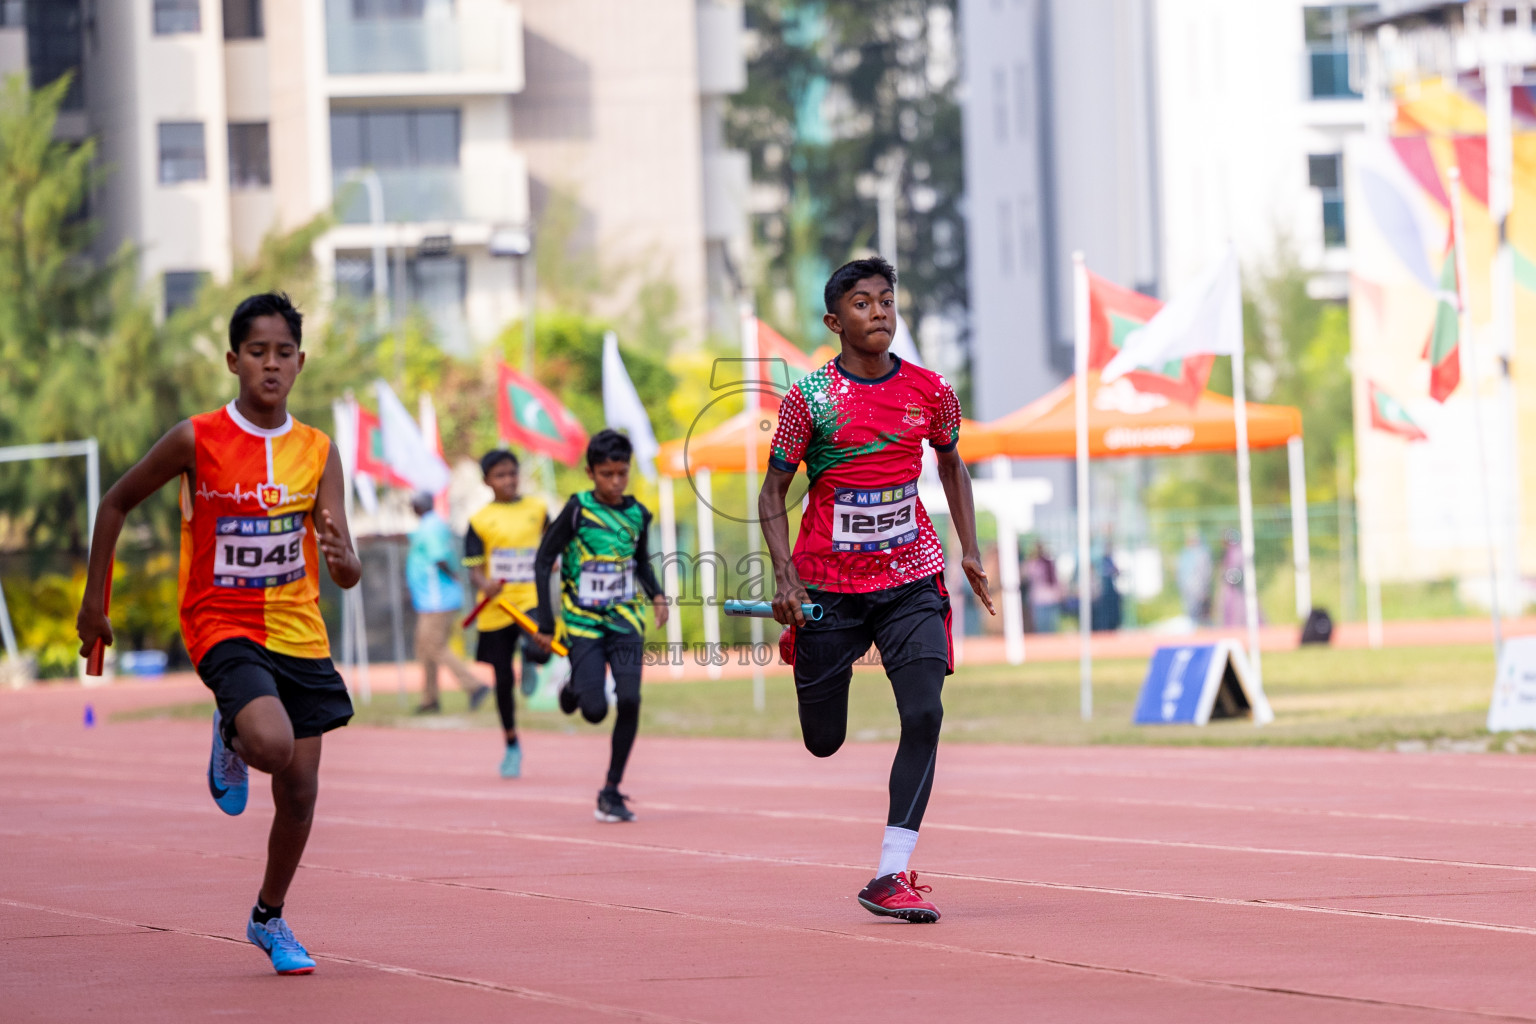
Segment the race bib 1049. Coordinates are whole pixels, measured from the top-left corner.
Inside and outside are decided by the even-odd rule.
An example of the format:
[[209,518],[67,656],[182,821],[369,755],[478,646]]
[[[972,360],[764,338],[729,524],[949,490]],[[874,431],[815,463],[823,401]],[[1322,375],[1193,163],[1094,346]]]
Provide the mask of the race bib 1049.
[[873,551],[886,550],[910,543],[918,537],[917,500],[918,484],[914,481],[903,485],[868,490],[838,489],[834,492],[831,535],[834,551]]
[[619,603],[633,599],[635,593],[634,560],[617,561],[599,560],[590,560],[582,563],[578,583],[577,603],[580,607],[591,610],[602,610]]
[[507,583],[529,583],[535,581],[534,564],[537,550],[530,548],[496,548],[491,551],[489,560],[490,578]]
[[267,588],[284,585],[304,577],[308,569],[304,552],[305,517],[303,513],[266,517],[244,517],[226,516],[217,518],[213,573],[213,585],[223,587],[246,588]]

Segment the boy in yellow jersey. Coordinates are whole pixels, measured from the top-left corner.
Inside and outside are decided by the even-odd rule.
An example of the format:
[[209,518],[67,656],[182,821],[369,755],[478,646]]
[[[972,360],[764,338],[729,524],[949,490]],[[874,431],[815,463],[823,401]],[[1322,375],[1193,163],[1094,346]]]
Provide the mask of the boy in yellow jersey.
[[182,479],[181,629],[189,655],[217,702],[208,784],[218,806],[232,816],[244,810],[248,791],[247,765],[271,774],[274,809],[264,880],[247,926],[247,939],[265,951],[279,974],[309,974],[316,966],[283,919],[283,903],[309,836],[316,799],[323,733],[348,723],[353,711],[344,682],[334,668],[318,606],[320,556],[337,586],[351,589],[362,575],[345,516],[343,475],[337,450],[326,435],[291,418],[285,401],[304,363],[300,314],[283,294],[247,297],[230,317],[227,367],[239,380],[239,396],[223,408],[185,420],[170,431],[106,493],[100,504],[90,551],[89,574],[77,624],[83,654],[114,637],[103,606],[114,550],[127,513],[172,479]]
[[[508,613],[499,606],[502,599],[522,610],[531,612],[539,604],[534,582],[534,559],[548,519],[547,506],[541,497],[520,495],[519,461],[509,449],[494,449],[480,460],[485,483],[493,490],[494,500],[471,516],[465,539],[464,565],[469,569],[472,583],[482,596],[490,599],[475,621],[479,632],[477,660],[493,666],[496,701],[506,745],[499,773],[504,779],[520,776],[522,753],[516,729],[513,658],[523,632]],[[525,688],[529,681],[529,664],[546,662],[548,655],[525,643],[523,649]]]

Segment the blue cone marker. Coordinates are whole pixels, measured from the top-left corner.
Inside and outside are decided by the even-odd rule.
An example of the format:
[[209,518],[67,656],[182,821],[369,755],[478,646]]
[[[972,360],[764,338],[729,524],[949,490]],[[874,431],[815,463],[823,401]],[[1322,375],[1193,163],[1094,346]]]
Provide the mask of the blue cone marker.
[[83,723],[85,728],[92,728],[96,723],[96,718],[93,705],[87,702],[84,710]]

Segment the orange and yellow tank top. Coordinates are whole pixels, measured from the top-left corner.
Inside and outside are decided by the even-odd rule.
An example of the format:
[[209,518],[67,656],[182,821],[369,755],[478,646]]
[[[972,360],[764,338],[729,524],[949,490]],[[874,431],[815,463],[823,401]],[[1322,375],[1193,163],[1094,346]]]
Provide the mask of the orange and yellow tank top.
[[319,561],[313,510],[332,442],[324,433],[290,418],[281,428],[265,429],[248,422],[231,402],[227,407],[191,418],[195,433],[194,474],[183,479],[180,578],[181,630],[194,665],[218,642],[242,636],[276,653],[305,658],[329,657],[328,635],[319,611]]

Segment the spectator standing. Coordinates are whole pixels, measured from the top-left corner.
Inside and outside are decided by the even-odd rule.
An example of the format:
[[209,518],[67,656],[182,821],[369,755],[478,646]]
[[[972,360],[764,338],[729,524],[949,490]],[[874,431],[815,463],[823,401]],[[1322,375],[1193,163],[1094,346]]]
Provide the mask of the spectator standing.
[[1209,623],[1212,599],[1213,563],[1210,552],[1204,544],[1198,532],[1192,529],[1186,534],[1186,544],[1179,555],[1176,573],[1177,584],[1186,615],[1195,626],[1205,625]]
[[441,664],[447,667],[468,695],[471,709],[478,708],[491,689],[476,679],[463,661],[450,650],[449,641],[457,615],[463,604],[463,589],[451,569],[457,546],[450,527],[434,510],[432,494],[420,493],[413,498],[412,507],[420,518],[419,526],[411,533],[406,562],[406,576],[416,617],[416,656],[423,669],[422,697],[416,713],[426,714],[439,712],[438,669]]
[[1028,586],[1029,603],[1035,631],[1039,633],[1054,633],[1058,631],[1061,608],[1062,592],[1055,564],[1042,541],[1036,541],[1032,555],[1024,565],[1024,576]]

